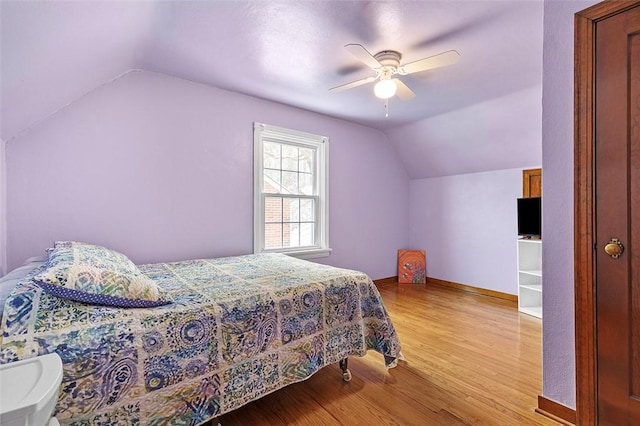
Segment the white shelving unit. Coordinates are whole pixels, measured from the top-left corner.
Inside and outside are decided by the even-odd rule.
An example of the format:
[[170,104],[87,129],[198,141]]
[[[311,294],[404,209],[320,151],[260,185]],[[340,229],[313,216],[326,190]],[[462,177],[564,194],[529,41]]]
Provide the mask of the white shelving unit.
[[518,311],[534,316],[538,318],[542,318],[542,244],[541,240],[529,239],[519,239],[517,243],[518,251]]

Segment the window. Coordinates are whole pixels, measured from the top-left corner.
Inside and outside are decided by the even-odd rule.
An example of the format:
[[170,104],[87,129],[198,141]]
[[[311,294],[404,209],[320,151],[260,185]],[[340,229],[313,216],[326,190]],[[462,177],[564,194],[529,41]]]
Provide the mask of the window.
[[331,250],[328,245],[328,138],[259,123],[254,123],[254,252],[280,252],[304,258],[327,256]]

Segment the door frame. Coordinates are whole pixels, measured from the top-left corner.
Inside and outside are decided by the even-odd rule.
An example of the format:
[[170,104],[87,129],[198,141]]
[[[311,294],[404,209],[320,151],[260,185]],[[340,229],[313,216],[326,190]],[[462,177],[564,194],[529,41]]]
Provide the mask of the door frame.
[[575,14],[574,65],[574,275],[576,386],[576,413],[577,425],[596,425],[598,420],[597,405],[597,361],[596,294],[594,238],[595,232],[594,156],[595,150],[594,128],[595,34],[596,22],[639,5],[640,1],[604,1]]

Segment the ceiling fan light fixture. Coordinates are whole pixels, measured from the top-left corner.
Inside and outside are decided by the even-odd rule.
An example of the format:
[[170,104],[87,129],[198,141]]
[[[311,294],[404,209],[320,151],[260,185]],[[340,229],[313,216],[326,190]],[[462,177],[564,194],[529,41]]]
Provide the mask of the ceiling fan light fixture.
[[374,89],[375,96],[382,99],[387,99],[395,95],[397,90],[397,86],[395,82],[391,79],[384,79],[375,84]]

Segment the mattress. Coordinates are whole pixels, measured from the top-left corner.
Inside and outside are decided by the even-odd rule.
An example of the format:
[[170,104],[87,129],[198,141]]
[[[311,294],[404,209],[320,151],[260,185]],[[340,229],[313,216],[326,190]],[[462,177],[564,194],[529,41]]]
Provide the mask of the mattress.
[[198,424],[237,408],[289,384],[304,380],[324,366],[352,356],[363,356],[369,349],[382,353],[381,361],[392,367],[400,354],[400,342],[375,285],[365,273],[313,263],[280,254],[259,254],[244,256],[142,265],[138,268],[170,295],[173,303],[161,307],[129,309],[89,305],[56,297],[45,292],[30,278],[45,265],[25,277],[7,298],[1,324],[0,364],[56,351],[63,361],[64,375],[55,415],[62,424],[80,425],[117,424]]
[[44,259],[38,258],[30,258],[22,266],[11,271],[0,279],[0,317],[1,319],[4,309],[5,301],[16,286],[23,279],[36,268],[40,267],[45,263]]

